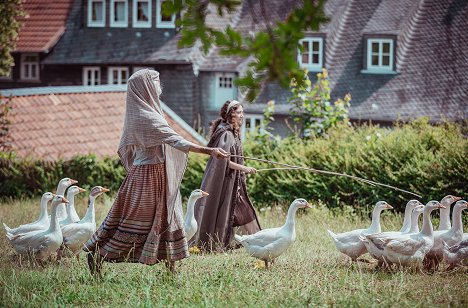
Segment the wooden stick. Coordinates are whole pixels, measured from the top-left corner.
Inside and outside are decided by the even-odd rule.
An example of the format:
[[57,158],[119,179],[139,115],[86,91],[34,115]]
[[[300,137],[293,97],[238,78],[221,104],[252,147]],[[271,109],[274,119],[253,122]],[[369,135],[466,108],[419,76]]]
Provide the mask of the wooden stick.
[[326,175],[342,176],[350,178],[373,186],[381,186],[389,188],[400,191],[405,193],[410,194],[419,198],[423,197],[413,192],[408,191],[389,185],[354,176],[342,173],[335,172],[317,169],[305,167],[291,165],[263,159],[256,158],[231,154],[230,157],[234,157],[245,158],[243,159],[258,161],[277,165],[282,166],[287,168],[268,168],[256,170],[259,171],[286,170],[300,170],[311,171],[317,173],[328,174]]

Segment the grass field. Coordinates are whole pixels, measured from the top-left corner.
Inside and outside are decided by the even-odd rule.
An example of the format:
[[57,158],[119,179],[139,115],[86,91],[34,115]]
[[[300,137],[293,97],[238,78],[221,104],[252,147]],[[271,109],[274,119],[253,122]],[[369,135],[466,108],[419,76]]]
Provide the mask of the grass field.
[[[74,259],[66,259],[61,264],[50,263],[43,267],[35,266],[15,255],[5,236],[1,236],[0,269],[0,306],[85,306],[89,307],[108,306],[209,306],[225,307],[240,306],[270,307],[285,306],[356,306],[360,307],[379,306],[413,307],[440,306],[468,306],[468,269],[464,268],[451,273],[440,271],[430,275],[413,270],[404,269],[390,272],[374,269],[375,264],[352,264],[343,256],[338,253],[326,232],[327,228],[339,232],[369,225],[369,219],[343,213],[334,215],[328,209],[314,205],[314,209],[298,212],[296,219],[297,240],[287,253],[279,257],[269,270],[256,266],[256,261],[241,249],[224,254],[203,255],[197,254],[178,263],[177,275],[167,273],[164,265],[146,266],[138,264],[104,264],[102,280],[95,280],[90,276],[83,254],[80,262]],[[19,200],[0,203],[0,219],[11,227],[34,220],[38,214],[39,202],[35,200]],[[260,211],[260,220],[263,227],[279,226],[285,221],[285,209],[275,207]],[[396,230],[401,225],[402,217],[387,211],[383,214],[382,226],[384,230]],[[111,205],[111,199],[103,197],[96,202],[98,223],[102,221]],[[85,199],[77,195],[77,211],[81,217],[85,211]]]

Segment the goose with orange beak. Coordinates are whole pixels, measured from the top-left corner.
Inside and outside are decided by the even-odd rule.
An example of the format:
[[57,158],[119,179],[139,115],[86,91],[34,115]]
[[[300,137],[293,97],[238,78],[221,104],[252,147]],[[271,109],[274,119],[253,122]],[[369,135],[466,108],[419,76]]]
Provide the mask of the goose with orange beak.
[[186,234],[186,238],[188,242],[196,233],[198,229],[197,221],[196,220],[194,214],[194,208],[197,200],[198,200],[209,195],[210,194],[200,189],[195,189],[191,194],[188,201],[187,207],[187,211],[185,216],[184,225],[184,229]]
[[269,262],[273,262],[276,258],[285,252],[292,245],[296,238],[295,223],[295,213],[300,208],[311,208],[310,204],[304,199],[296,199],[291,204],[289,208],[285,224],[281,227],[277,228],[264,229],[254,234],[248,235],[243,235],[243,236],[235,234],[235,239],[243,245],[249,255],[264,261],[267,269],[269,265]]

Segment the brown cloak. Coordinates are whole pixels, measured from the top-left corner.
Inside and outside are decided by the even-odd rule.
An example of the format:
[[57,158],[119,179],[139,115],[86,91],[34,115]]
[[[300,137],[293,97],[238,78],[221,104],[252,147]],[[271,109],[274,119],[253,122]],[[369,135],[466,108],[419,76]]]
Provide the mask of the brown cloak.
[[[247,193],[245,177],[241,171],[230,169],[228,164],[228,160],[210,158],[207,165],[201,187],[201,189],[211,194],[205,198],[199,200],[195,207],[195,215],[198,225],[198,230],[191,243],[205,250],[224,250],[229,247],[234,232],[245,234],[252,234],[257,232],[261,229],[255,211]],[[242,145],[239,137],[234,135],[231,124],[221,122],[212,136],[207,147],[219,147],[234,155],[243,155]],[[231,157],[231,161],[239,164],[243,164],[243,158]],[[236,226],[237,231],[233,231]]]

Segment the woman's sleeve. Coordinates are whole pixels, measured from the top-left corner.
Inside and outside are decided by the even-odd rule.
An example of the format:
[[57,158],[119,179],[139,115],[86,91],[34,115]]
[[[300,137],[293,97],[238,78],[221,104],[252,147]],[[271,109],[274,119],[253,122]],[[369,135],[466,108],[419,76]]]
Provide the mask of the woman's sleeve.
[[161,142],[177,149],[185,153],[189,152],[190,147],[193,146],[193,143],[185,139],[172,129],[168,124],[166,120],[161,117],[160,125],[156,128],[158,132],[158,137]]

